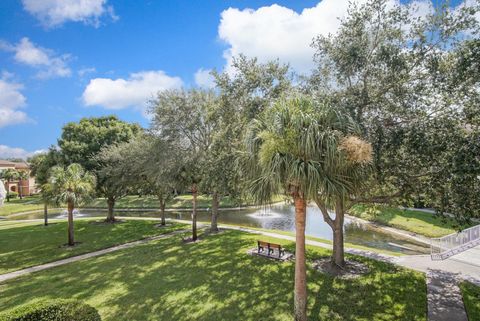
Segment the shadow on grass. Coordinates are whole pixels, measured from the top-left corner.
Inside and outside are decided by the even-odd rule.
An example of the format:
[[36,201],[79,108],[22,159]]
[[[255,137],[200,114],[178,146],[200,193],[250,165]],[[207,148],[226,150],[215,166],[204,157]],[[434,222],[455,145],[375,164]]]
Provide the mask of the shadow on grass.
[[[0,284],[0,310],[39,299],[74,298],[83,300],[99,309],[104,320],[291,320],[293,308],[293,288],[294,266],[293,262],[281,263],[245,254],[248,249],[254,247],[257,236],[237,231],[230,231],[217,235],[210,235],[198,244],[181,244],[181,235],[93,259],[75,263]],[[308,273],[309,295],[309,320],[425,320],[426,314],[425,278],[417,273],[400,269],[388,264],[362,259],[369,266],[372,272],[356,280],[337,280],[310,269]],[[308,248],[308,260],[328,255],[328,251]],[[276,240],[292,250],[293,246],[286,241]]]
[[67,240],[67,222],[58,222],[44,226],[40,224],[23,226],[19,223],[14,223],[1,230],[0,235],[0,274],[73,256],[121,244],[159,234],[167,233],[186,226],[178,224],[160,229],[154,226],[159,222],[149,221],[129,220],[121,224],[91,224],[92,220],[78,220],[74,223],[75,231],[75,241],[80,243],[74,247],[63,247]]

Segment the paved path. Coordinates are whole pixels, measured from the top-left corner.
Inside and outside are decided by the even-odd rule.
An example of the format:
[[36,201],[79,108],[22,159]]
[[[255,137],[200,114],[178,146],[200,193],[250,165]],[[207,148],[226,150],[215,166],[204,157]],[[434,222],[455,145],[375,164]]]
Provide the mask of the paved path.
[[438,270],[430,269],[427,273],[427,294],[428,316],[428,321],[468,321],[468,318],[465,309],[461,292],[458,286],[458,275]]
[[[480,285],[480,245],[464,252],[442,261],[432,261],[429,255],[395,256],[352,248],[345,248],[345,252],[399,265],[426,273],[427,279],[428,321],[468,321],[463,304],[461,293],[458,284],[459,280],[464,279]],[[168,237],[174,234],[182,233],[187,230],[181,230],[145,239],[77,256],[54,262],[45,264],[6,274],[0,276],[0,282],[15,278],[29,273],[43,270],[81,260],[136,246],[148,242]],[[294,236],[265,231],[251,229],[238,226],[224,225],[218,225],[222,228],[247,232],[292,241],[296,241]],[[312,240],[305,240],[308,245],[331,249],[333,245]],[[160,219],[143,217],[139,218],[125,217],[129,219],[158,220]],[[172,221],[186,223],[191,221],[170,219]],[[209,224],[199,223],[199,227],[205,227]]]
[[163,239],[178,234],[186,232],[188,230],[178,230],[170,233],[155,236],[132,242],[127,243],[112,247],[76,256],[40,265],[0,275],[0,283],[5,281],[25,275],[30,273],[44,270],[59,266],[78,261],[102,255],[124,249],[130,248],[156,240]]

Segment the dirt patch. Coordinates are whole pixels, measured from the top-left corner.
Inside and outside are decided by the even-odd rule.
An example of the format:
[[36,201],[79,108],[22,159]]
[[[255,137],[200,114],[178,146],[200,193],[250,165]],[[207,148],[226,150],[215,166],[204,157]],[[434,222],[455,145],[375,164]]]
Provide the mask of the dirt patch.
[[259,253],[257,248],[254,248],[247,250],[247,254],[273,260],[273,261],[284,262],[289,261],[294,259],[294,257],[293,253],[286,252],[282,254],[279,258],[278,254],[273,253],[275,254],[268,255],[264,252]]
[[64,245],[59,246],[59,248],[72,249],[81,244],[83,243],[81,242],[74,242],[74,245],[73,246],[68,244],[69,243],[62,244]]
[[155,224],[154,227],[159,228],[164,228],[169,227],[173,225],[172,223],[167,223],[164,225],[163,226],[160,222],[159,224]]
[[197,238],[197,240],[193,240],[193,238],[192,237],[188,237],[186,238],[182,238],[182,242],[185,244],[194,244],[198,243],[202,241],[200,238]]
[[368,274],[370,271],[369,267],[364,263],[353,260],[347,260],[345,263],[345,267],[341,268],[333,263],[330,258],[315,260],[312,267],[316,270],[334,277],[345,279],[353,279]]

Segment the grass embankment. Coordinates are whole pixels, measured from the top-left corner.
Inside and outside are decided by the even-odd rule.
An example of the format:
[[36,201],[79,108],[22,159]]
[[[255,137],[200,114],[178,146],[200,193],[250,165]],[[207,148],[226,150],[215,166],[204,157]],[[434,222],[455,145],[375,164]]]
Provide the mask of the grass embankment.
[[356,205],[350,209],[349,214],[360,218],[380,224],[408,231],[431,238],[444,236],[459,231],[456,222],[450,218],[440,218],[434,214],[420,211],[410,210],[383,206],[363,205]]
[[[13,199],[3,205],[0,209],[0,216],[7,216],[13,214],[43,209],[43,204],[39,196],[32,196],[21,199]],[[119,199],[116,204],[116,209],[132,209],[159,208],[159,201],[153,196],[126,196],[126,197]],[[180,195],[168,202],[166,207],[171,209],[186,208],[192,208],[192,195]],[[238,201],[230,197],[223,197],[220,202],[219,206],[222,208],[228,208],[251,205],[250,203],[239,204]],[[208,195],[199,195],[197,198],[197,208],[211,208],[211,197]],[[107,203],[105,198],[97,198],[89,203],[84,205],[85,208],[107,208]],[[284,197],[278,196],[274,201],[282,201]]]
[[[371,247],[345,242],[344,245],[347,248],[352,248],[362,250],[394,256],[401,256],[404,255],[400,252],[389,251],[389,250]],[[257,231],[268,232],[288,236],[295,237],[295,233],[293,232],[279,230],[273,229],[269,229],[253,227],[249,227],[245,226],[244,228]],[[334,243],[330,240],[324,239],[308,235],[307,234],[305,239],[318,242],[323,243],[327,245],[331,245]],[[221,226],[226,226],[239,227],[238,225],[224,224],[222,222]],[[262,236],[257,236],[257,238],[262,238]]]
[[6,221],[0,222],[0,274],[85,253],[156,235],[187,227],[181,224],[170,224],[161,228],[155,226],[159,221],[129,220],[114,224],[105,223],[90,219],[79,219],[74,222],[75,232],[75,241],[80,243],[71,248],[63,246],[67,241],[67,222],[53,221],[47,226],[41,225],[37,222]]
[[[294,262],[281,263],[248,255],[246,251],[255,246],[258,236],[238,231],[225,231],[204,237],[198,244],[185,244],[176,236],[98,257],[39,272],[0,284],[0,310],[6,310],[22,304],[44,299],[71,298],[84,301],[98,309],[104,321],[117,320],[253,320],[292,320],[293,300]],[[318,248],[308,247],[308,308],[309,320],[397,320],[426,321],[426,288],[424,275],[389,264],[362,258],[356,258],[369,266],[371,272],[354,280],[336,279],[311,269],[312,260],[329,255],[329,251]],[[262,238],[286,245],[291,252],[294,248],[292,243],[267,237]]]
[[480,321],[480,287],[468,282],[461,282],[460,286],[462,293],[465,306],[469,321]]

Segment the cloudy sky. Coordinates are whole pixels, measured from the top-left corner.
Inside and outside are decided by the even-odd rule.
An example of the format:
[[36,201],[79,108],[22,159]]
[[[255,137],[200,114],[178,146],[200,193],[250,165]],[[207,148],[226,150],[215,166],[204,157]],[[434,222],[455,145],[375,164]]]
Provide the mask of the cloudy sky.
[[[196,86],[208,87],[213,84],[208,71],[228,69],[232,56],[242,53],[265,61],[276,58],[289,63],[298,73],[308,73],[312,66],[312,51],[309,45],[314,35],[334,32],[338,26],[338,18],[345,14],[348,0],[298,1],[154,1],[72,0],[1,0],[0,5],[0,157],[24,157],[55,144],[64,123],[85,117],[115,114],[124,120],[137,122],[148,127],[148,121],[145,117],[145,102],[158,90]],[[422,0],[419,7],[428,8],[430,1]]]

